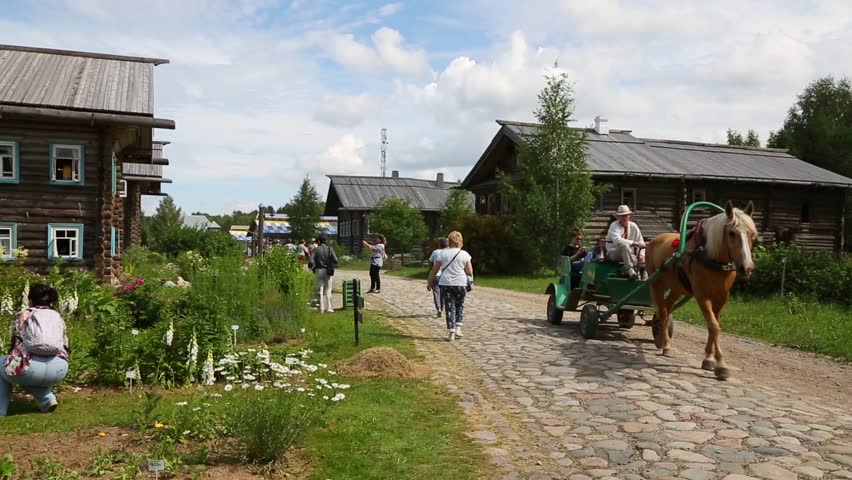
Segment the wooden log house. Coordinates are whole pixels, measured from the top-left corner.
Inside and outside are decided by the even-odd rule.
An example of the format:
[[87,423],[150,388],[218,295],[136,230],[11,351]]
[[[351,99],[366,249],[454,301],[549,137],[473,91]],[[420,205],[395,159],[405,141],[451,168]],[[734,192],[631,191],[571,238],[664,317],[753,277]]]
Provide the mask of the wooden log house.
[[352,255],[358,255],[363,247],[362,241],[366,239],[373,243],[372,234],[381,233],[371,231],[368,220],[368,216],[384,198],[399,198],[408,200],[413,207],[421,211],[427,226],[429,238],[434,238],[443,232],[438,232],[440,212],[449,194],[450,189],[458,187],[458,183],[445,181],[443,173],[437,173],[435,180],[401,178],[395,169],[390,177],[384,177],[329,175],[330,182],[324,215],[332,215],[338,218],[336,241],[347,248]]
[[[764,242],[797,240],[809,248],[841,250],[845,248],[845,202],[852,180],[800,160],[783,150],[640,138],[633,136],[630,131],[609,129],[606,118],[597,117],[594,128],[583,129],[587,137],[587,163],[595,181],[609,186],[608,191],[599,198],[591,219],[585,227],[587,237],[601,231],[618,205],[626,204],[636,212],[634,219],[648,238],[667,231],[677,231],[685,207],[695,201],[706,200],[721,204],[729,199],[741,207],[753,200],[756,208],[754,218]],[[518,146],[525,136],[535,132],[537,124],[497,120],[500,129],[460,186],[476,195],[476,210],[478,214],[511,215],[511,205],[500,196],[496,172],[516,173],[518,169]]]
[[175,129],[174,121],[154,117],[153,68],[169,60],[4,45],[0,45],[0,246],[4,246],[3,261],[15,261],[15,247],[27,248],[28,256],[22,261],[25,267],[46,271],[59,259],[95,271],[100,278],[113,279],[121,272],[121,254],[128,245],[140,243],[141,238],[141,195],[161,195],[160,184],[171,181],[162,177],[162,167],[169,162],[161,155],[165,143],[153,140],[154,128]]

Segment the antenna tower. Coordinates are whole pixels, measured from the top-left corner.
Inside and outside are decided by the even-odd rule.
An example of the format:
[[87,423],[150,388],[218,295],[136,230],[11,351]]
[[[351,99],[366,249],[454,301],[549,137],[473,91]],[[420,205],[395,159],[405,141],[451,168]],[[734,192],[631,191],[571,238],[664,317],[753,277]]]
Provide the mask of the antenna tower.
[[383,128],[381,131],[381,162],[380,164],[381,176],[384,177],[386,176],[386,157],[388,141],[387,140],[387,128]]

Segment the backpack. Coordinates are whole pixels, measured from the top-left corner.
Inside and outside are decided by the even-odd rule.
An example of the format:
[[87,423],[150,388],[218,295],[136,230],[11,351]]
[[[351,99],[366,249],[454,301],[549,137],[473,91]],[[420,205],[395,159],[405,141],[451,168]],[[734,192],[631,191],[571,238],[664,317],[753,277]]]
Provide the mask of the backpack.
[[52,310],[44,310],[34,309],[26,321],[23,331],[21,333],[21,338],[24,350],[32,355],[47,356],[56,356],[64,347],[64,337],[65,327],[64,322],[59,314]]

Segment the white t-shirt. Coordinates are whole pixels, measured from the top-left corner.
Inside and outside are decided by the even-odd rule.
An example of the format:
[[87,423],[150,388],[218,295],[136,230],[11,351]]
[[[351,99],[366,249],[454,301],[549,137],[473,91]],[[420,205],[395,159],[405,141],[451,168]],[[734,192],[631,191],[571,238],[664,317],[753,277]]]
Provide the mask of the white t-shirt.
[[440,251],[438,259],[442,264],[442,273],[439,282],[439,286],[467,286],[467,275],[465,272],[465,266],[471,261],[471,257],[469,253],[458,248],[447,248]]
[[[444,249],[435,249],[431,254],[429,260],[433,266],[437,261],[441,260],[440,259],[440,255],[443,250]],[[440,277],[442,272],[440,269],[436,274],[436,277]]]

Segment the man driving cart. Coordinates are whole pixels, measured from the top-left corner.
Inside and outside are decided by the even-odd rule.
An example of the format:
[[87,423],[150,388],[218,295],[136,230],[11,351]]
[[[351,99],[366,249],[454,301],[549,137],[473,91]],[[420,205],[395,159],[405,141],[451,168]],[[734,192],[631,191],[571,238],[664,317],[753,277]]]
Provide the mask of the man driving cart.
[[631,221],[633,211],[626,205],[620,205],[615,213],[617,220],[610,224],[607,235],[607,259],[611,261],[620,262],[624,265],[624,274],[634,280],[640,279],[644,280],[648,278],[644,268],[645,260],[645,244],[640,230],[637,224]]

